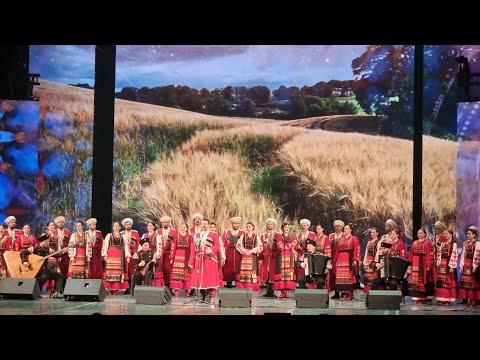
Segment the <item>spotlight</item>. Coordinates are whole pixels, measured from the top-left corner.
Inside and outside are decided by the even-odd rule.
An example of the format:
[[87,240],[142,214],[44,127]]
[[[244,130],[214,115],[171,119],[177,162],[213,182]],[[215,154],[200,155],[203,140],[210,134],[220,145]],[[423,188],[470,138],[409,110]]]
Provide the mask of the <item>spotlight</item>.
[[459,91],[457,97],[457,101],[469,101],[470,72],[468,60],[465,56],[460,55],[453,59],[459,64],[457,76],[457,80],[459,88]]
[[40,74],[34,73],[29,73],[28,76],[28,98],[35,101],[37,101],[40,99],[37,97],[33,97],[33,86],[37,85],[41,85],[40,84],[38,80],[40,76]]

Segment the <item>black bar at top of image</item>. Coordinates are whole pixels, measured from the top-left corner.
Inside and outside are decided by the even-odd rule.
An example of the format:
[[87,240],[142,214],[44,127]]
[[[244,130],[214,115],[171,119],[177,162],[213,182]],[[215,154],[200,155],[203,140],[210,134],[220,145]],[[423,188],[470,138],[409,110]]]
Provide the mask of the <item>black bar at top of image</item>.
[[93,154],[92,181],[92,217],[97,218],[97,228],[104,234],[111,232],[112,212],[113,150],[114,124],[115,69],[116,57],[116,45],[96,45],[95,54],[95,80],[94,111]]
[[422,185],[423,149],[423,96],[424,80],[423,76],[424,70],[424,45],[415,45],[414,50],[414,116],[413,123],[414,127],[413,158],[413,223],[412,236],[415,240],[417,230],[422,227]]

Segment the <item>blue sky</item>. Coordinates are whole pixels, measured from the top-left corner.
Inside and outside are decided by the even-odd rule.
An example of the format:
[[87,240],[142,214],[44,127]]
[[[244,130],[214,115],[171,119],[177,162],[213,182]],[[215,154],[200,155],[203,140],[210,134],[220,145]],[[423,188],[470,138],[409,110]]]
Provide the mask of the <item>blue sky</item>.
[[95,47],[92,45],[33,45],[30,48],[30,60],[29,73],[40,73],[40,80],[44,79],[67,84],[87,83],[93,87],[94,81],[95,55]]
[[[290,86],[312,85],[320,81],[353,79],[351,61],[365,51],[367,45],[117,45],[116,82],[117,91],[125,86],[144,87],[151,87],[169,85],[185,85],[199,89],[204,87],[209,89],[220,88],[230,85],[237,86],[265,85],[273,89],[281,85]],[[94,82],[94,45],[36,45],[30,47],[30,72],[41,73],[41,78],[68,84],[87,83],[92,87]]]

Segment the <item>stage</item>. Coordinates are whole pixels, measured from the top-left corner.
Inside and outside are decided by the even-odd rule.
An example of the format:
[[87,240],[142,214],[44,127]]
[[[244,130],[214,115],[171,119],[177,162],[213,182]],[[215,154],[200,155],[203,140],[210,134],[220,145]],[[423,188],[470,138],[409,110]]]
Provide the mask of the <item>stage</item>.
[[307,315],[473,315],[480,315],[480,306],[474,307],[469,307],[457,304],[448,306],[442,306],[434,304],[425,306],[412,303],[411,297],[407,297],[405,303],[400,306],[400,310],[369,310],[365,308],[365,294],[358,291],[354,293],[355,298],[351,301],[330,299],[329,307],[325,309],[297,308],[293,293],[291,298],[283,299],[266,299],[260,295],[264,293],[263,289],[260,293],[253,293],[251,308],[226,308],[218,306],[218,299],[212,304],[194,303],[195,297],[173,297],[172,303],[168,305],[152,305],[136,304],[134,298],[129,295],[108,295],[103,302],[88,302],[66,301],[62,299],[51,299],[42,294],[39,300],[0,300],[0,315],[149,315],[253,315],[276,314]]

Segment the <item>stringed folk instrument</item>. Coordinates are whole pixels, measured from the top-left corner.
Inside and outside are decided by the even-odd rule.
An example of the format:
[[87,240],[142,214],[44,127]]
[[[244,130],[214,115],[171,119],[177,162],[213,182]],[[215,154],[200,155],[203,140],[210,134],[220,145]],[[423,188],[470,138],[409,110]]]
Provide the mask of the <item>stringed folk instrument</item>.
[[142,269],[139,269],[139,272],[144,276],[151,263],[154,261],[155,257],[152,260],[147,263],[146,264]]
[[64,251],[65,248],[43,257],[38,255],[32,254],[27,255],[27,261],[30,263],[29,267],[24,266],[20,256],[20,251],[5,251],[4,256],[7,268],[12,278],[35,278],[39,271],[42,267],[45,260]]

